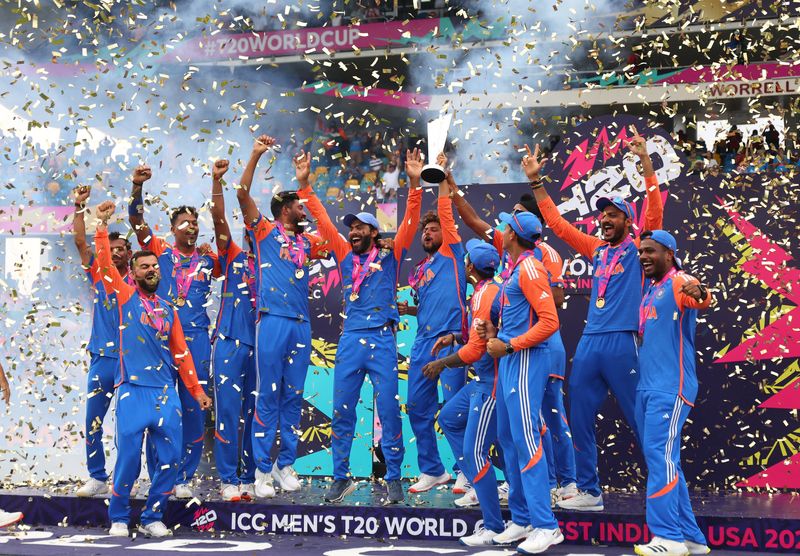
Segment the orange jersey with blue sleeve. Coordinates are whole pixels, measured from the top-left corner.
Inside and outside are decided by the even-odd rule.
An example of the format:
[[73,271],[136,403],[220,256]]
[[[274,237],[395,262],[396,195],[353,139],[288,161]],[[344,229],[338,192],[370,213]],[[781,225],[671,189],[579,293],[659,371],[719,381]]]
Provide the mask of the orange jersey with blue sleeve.
[[[97,258],[92,256],[88,267],[84,269],[93,286],[94,294],[94,300],[92,312],[92,326],[90,338],[87,349],[90,353],[106,357],[118,358],[118,330],[116,297],[107,295],[102,282],[103,278]],[[132,285],[132,281],[126,276],[125,281]]]
[[660,283],[651,283],[643,297],[640,309],[640,318],[642,322],[642,344],[639,351],[640,377],[637,390],[653,390],[680,396],[686,404],[693,405],[696,398],[698,387],[695,356],[695,336],[697,312],[710,306],[712,299],[710,291],[704,300],[698,300],[681,291],[684,284],[697,283],[696,279],[683,272],[678,272]]
[[458,356],[466,365],[472,365],[475,373],[475,382],[481,391],[494,397],[496,392],[498,364],[497,360],[488,355],[486,348],[487,341],[479,336],[476,329],[478,322],[483,321],[492,322],[496,327],[498,323],[500,310],[500,285],[490,279],[477,286],[470,301],[469,322],[469,337],[467,343],[458,350]]
[[254,258],[243,251],[239,245],[229,239],[225,248],[219,250],[218,254],[220,263],[224,271],[224,279],[222,287],[221,299],[214,336],[220,334],[224,337],[233,339],[253,348],[255,344],[255,325],[257,313],[255,307],[255,269]]
[[172,245],[160,238],[152,236],[142,247],[154,252],[158,258],[161,277],[156,295],[173,303],[181,296],[177,281],[179,274],[185,275],[185,280],[190,282],[185,298],[185,304],[177,307],[183,328],[188,331],[197,330],[208,330],[211,322],[206,310],[211,294],[212,278],[221,277],[221,270],[217,255],[212,252],[202,255],[197,252],[191,256],[184,256]]
[[[582,255],[591,259],[594,268],[592,289],[587,322],[583,334],[593,334],[609,332],[634,331],[638,330],[638,308],[643,294],[644,276],[638,257],[639,238],[631,240],[627,238],[620,244],[613,246],[597,237],[582,232],[563,218],[550,197],[538,203],[541,212],[547,224],[557,236]],[[644,229],[649,230],[661,229],[663,217],[663,204],[655,175],[645,179],[648,205],[645,214]],[[601,283],[605,284],[602,306],[598,307],[597,299]]]
[[[302,275],[299,275],[297,263],[300,259],[300,249],[305,255],[305,260],[327,258],[328,252],[323,239],[316,234],[306,233],[296,235],[284,230],[285,236],[277,226],[260,214],[256,221],[247,224],[247,229],[251,236],[255,251],[257,309],[260,314],[269,314],[309,322],[309,266],[305,263],[302,268]],[[293,260],[292,250],[296,254]],[[294,243],[289,245],[287,240]]]
[[[95,246],[102,279],[102,283],[107,295],[116,297],[119,327],[120,363],[116,380],[117,385],[126,382],[137,385],[157,388],[174,387],[178,375],[193,397],[204,391],[197,378],[194,363],[187,346],[178,313],[169,303],[155,295],[143,299],[139,289],[126,283],[112,264],[107,230],[99,229],[95,236]],[[147,309],[146,304],[150,305],[151,310]]]
[[549,339],[559,330],[559,321],[549,284],[548,274],[542,263],[535,258],[530,250],[521,255],[515,264],[508,279],[503,284],[501,296],[501,311],[497,338],[512,345],[516,351],[537,346],[547,347]]
[[465,295],[466,289],[465,254],[453,215],[451,198],[439,196],[437,202],[438,214],[442,232],[442,244],[438,251],[418,263],[409,274],[409,283],[418,306],[417,319],[418,326],[417,336],[421,338],[437,337],[447,332],[461,331],[466,318],[466,308]]
[[[309,186],[298,191],[298,195],[305,201],[310,213],[316,221],[319,234],[324,238],[327,248],[333,252],[341,273],[344,309],[344,330],[366,330],[379,327],[399,321],[396,298],[399,265],[413,239],[414,231],[418,223],[418,207],[421,203],[421,189],[410,192],[406,212],[396,234],[393,251],[387,250],[376,250],[374,256],[369,252],[359,255],[354,253],[349,242],[338,231],[321,202]],[[357,294],[353,290],[354,284],[360,274],[359,269],[365,270],[366,273],[359,285]],[[416,220],[412,215],[416,209]]]

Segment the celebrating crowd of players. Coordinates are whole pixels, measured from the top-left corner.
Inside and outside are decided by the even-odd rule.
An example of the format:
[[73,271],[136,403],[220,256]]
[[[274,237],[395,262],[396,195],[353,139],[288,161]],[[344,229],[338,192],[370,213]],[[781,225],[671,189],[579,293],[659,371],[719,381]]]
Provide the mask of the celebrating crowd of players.
[[[110,200],[98,205],[94,248],[87,243],[85,218],[89,187],[76,190],[75,241],[95,291],[86,420],[86,454],[90,478],[77,492],[82,497],[109,493],[101,427],[112,397],[116,396],[116,458],[109,510],[112,535],[129,535],[131,489],[138,477],[143,442],[151,484],[139,531],[157,537],[172,533],[161,521],[168,497],[193,498],[191,483],[201,458],[206,410],[215,409],[215,457],[223,501],[262,499],[303,488],[295,469],[304,386],[311,353],[312,330],[309,302],[309,261],[333,256],[341,273],[344,323],[334,365],[332,432],[333,481],[324,497],[328,503],[340,502],[357,487],[348,470],[360,390],[367,373],[373,385],[386,467],[384,501],[397,504],[405,499],[401,476],[404,448],[398,392],[396,329],[402,315],[416,315],[418,327],[409,365],[407,412],[417,445],[420,475],[407,492],[424,492],[455,479],[458,506],[480,505],[484,526],[460,541],[469,546],[518,544],[520,553],[539,553],[564,540],[552,508],[597,512],[604,509],[597,467],[596,416],[610,388],[642,448],[648,468],[646,519],[654,540],[635,547],[638,554],[703,554],[709,551],[693,516],[680,463],[680,432],[696,397],[694,334],[696,313],[711,303],[710,291],[681,269],[675,238],[662,228],[663,202],[644,138],[635,135],[627,147],[639,158],[647,192],[642,233],[635,233],[633,205],[618,197],[599,199],[600,237],[584,234],[564,220],[545,191],[538,147],[521,159],[532,190],[499,216],[502,231],[483,221],[461,193],[450,172],[438,187],[437,210],[422,215],[421,154],[409,151],[405,168],[411,182],[406,206],[394,240],[381,239],[377,218],[365,212],[344,216],[345,238],[309,185],[310,153],[294,160],[299,190],[274,194],[267,219],[249,193],[259,160],[276,141],[264,134],[257,139],[240,181],[234,188],[247,227],[242,246],[233,241],[222,193],[229,162],[218,159],[212,169],[211,209],[217,249],[198,244],[198,210],[182,205],[170,213],[173,244],[154,236],[144,218],[143,185],[152,177],[149,166],[135,168],[128,216],[142,250],[133,252],[127,238],[106,227],[116,208]],[[543,224],[580,254],[592,259],[594,278],[586,326],[574,357],[568,387],[571,409],[567,420],[563,391],[566,361],[557,308],[565,301],[561,256],[542,240]],[[397,301],[400,268],[419,230],[425,255],[407,276],[414,304]],[[454,470],[444,469],[436,444],[436,416],[457,461]],[[212,328],[208,313],[214,279],[223,282],[217,321]],[[488,449],[497,445],[507,484],[499,488]],[[463,246],[453,210],[478,237]],[[501,519],[500,498],[507,498],[512,521]],[[279,429],[282,437],[276,461],[270,456]],[[316,222],[316,233],[308,232],[306,208]],[[439,383],[445,404],[439,412]]]

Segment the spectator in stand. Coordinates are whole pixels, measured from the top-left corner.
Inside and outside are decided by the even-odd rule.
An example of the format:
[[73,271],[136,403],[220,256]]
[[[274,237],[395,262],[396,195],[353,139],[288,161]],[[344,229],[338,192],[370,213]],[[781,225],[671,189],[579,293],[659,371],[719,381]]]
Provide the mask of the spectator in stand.
[[391,201],[396,199],[399,186],[399,182],[400,170],[395,162],[390,162],[387,169],[381,177],[381,185],[380,189],[382,197],[384,201]]
[[757,130],[753,130],[750,137],[747,145],[751,150],[755,150],[759,149],[763,147],[763,140],[761,135],[759,135]]
[[343,171],[343,175],[345,180],[356,180],[360,182],[364,174],[354,160],[351,158],[345,167]]
[[350,146],[349,153],[351,159],[359,166],[361,166],[363,159],[363,149],[361,141],[361,138],[359,134],[353,134],[350,142]]
[[376,151],[373,151],[371,155],[370,159],[368,163],[370,170],[374,172],[379,172],[383,167],[383,161],[378,155]]
[[768,127],[764,130],[763,137],[765,142],[770,149],[776,151],[779,149],[780,135],[778,131],[771,122]]
[[727,135],[727,152],[734,153],[738,152],[742,144],[743,137],[741,131],[739,131],[736,125],[733,125]]
[[707,151],[704,156],[704,170],[712,174],[712,175],[716,175],[719,173],[720,167],[718,162],[715,158],[712,153]]

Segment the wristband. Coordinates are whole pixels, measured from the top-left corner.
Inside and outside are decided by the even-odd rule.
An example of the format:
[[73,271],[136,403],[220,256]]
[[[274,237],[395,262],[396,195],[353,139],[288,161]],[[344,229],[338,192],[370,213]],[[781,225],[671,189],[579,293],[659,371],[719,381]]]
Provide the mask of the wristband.
[[543,187],[543,180],[540,178],[536,180],[531,180],[529,183],[530,187],[535,190],[536,189]]

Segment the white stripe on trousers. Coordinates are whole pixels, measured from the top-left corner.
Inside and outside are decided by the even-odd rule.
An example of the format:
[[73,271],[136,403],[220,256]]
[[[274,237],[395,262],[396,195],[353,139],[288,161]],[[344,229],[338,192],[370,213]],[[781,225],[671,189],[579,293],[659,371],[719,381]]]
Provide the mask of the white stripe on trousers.
[[489,397],[483,404],[480,414],[473,454],[476,466],[476,470],[479,474],[484,464],[481,457],[481,449],[485,441],[491,419],[491,415],[494,410],[495,404],[494,398]]
[[666,469],[667,471],[666,484],[669,484],[673,480],[676,473],[675,465],[672,460],[672,451],[676,436],[681,432],[678,430],[678,423],[680,419],[680,415],[683,405],[683,400],[677,395],[669,425],[668,437],[665,452]]

